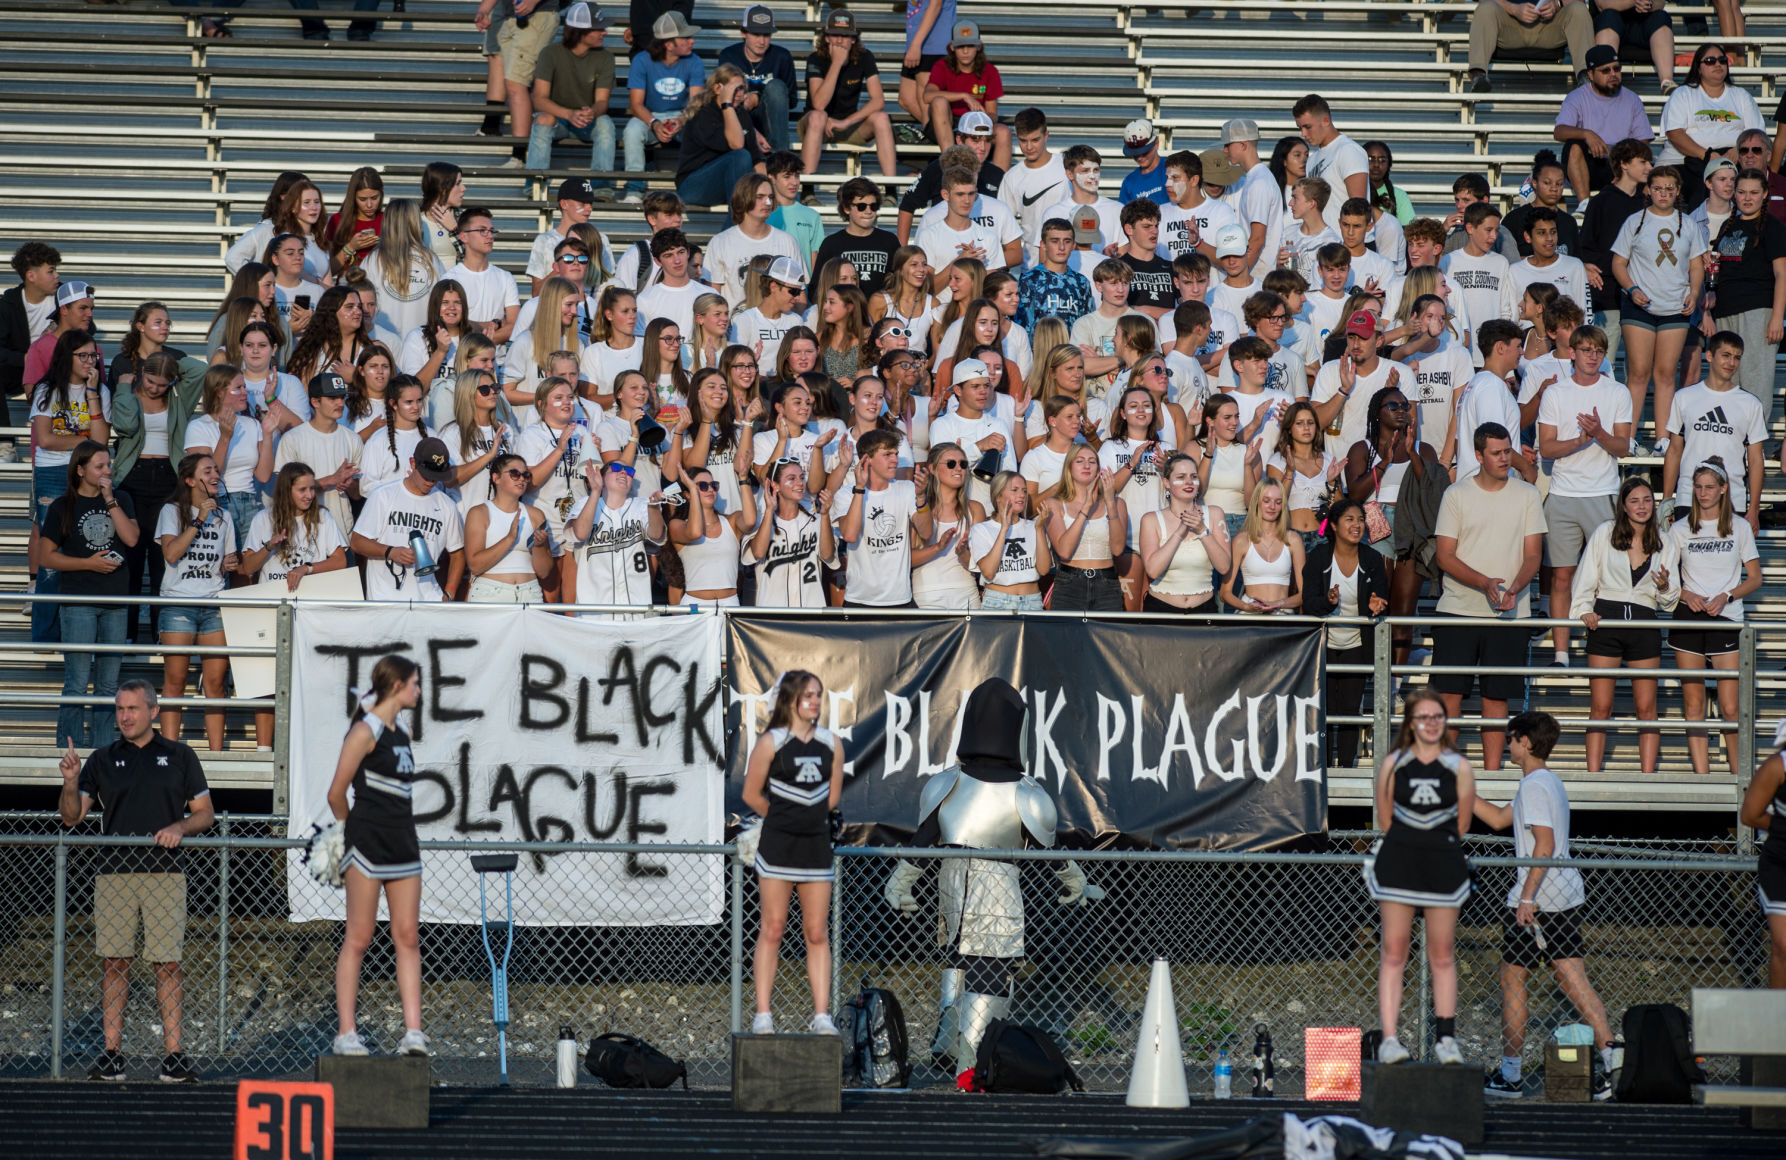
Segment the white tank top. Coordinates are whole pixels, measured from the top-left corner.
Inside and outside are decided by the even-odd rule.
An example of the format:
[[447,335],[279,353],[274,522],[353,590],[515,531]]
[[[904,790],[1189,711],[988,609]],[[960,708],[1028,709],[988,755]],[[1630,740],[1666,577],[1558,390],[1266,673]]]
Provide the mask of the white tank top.
[[718,531],[692,543],[677,545],[677,552],[683,562],[685,591],[737,590],[740,554],[739,541],[730,521],[722,516],[718,521]]
[[1288,545],[1280,542],[1280,552],[1275,560],[1267,560],[1258,550],[1251,542],[1241,564],[1241,573],[1246,586],[1250,588],[1257,585],[1291,586],[1293,563]]
[[1245,445],[1234,443],[1218,449],[1205,459],[1204,481],[1205,503],[1221,508],[1226,513],[1240,514],[1245,510],[1244,484],[1245,476]]
[[143,445],[138,458],[158,457],[164,459],[169,457],[169,410],[164,408],[161,412],[142,411]]
[[487,573],[499,575],[516,574],[532,577],[535,573],[531,555],[530,540],[534,530],[524,508],[519,508],[513,513],[504,512],[492,501],[486,501],[482,504],[489,521],[485,547],[500,541],[508,533],[512,524],[518,519],[523,521],[522,533],[504,556],[487,569]]
[[[1190,597],[1206,596],[1213,592],[1213,566],[1201,539],[1186,539],[1177,549],[1165,573],[1151,584],[1152,591],[1166,595]],[[1149,514],[1157,521],[1156,528],[1163,542],[1171,536],[1170,511],[1161,510]],[[1197,505],[1207,528],[1209,524],[1208,505]]]
[[[1109,532],[1109,513],[1105,511],[1095,515],[1084,517],[1087,521],[1072,555],[1073,559],[1096,560],[1112,556]],[[1074,521],[1070,519],[1063,519],[1063,526],[1070,530]]]
[[885,305],[884,317],[898,321],[909,331],[908,349],[919,354],[925,354],[929,345],[929,330],[939,309],[936,299],[927,295],[925,299],[926,305],[915,315],[908,317],[899,312],[895,298],[884,290],[880,296]]
[[1377,491],[1373,498],[1379,503],[1392,504],[1397,501],[1401,483],[1407,472],[1410,465],[1408,461],[1393,463],[1386,466],[1379,463],[1377,467],[1378,479]]
[[[962,563],[955,549],[967,540],[970,530],[969,521],[964,517],[956,522],[957,537],[948,550],[912,570],[913,602],[921,607],[944,608],[978,608],[978,586],[971,573]],[[933,546],[948,529],[939,523],[924,546]]]

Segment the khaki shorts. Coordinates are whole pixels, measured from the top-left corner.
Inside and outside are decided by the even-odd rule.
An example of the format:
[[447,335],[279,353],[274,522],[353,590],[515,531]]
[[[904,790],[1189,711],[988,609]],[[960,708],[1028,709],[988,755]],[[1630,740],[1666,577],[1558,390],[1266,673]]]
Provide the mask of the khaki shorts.
[[100,874],[95,881],[94,906],[95,945],[99,957],[107,959],[134,958],[139,919],[143,935],[143,957],[156,964],[181,962],[186,921],[186,881],[183,873]]
[[533,80],[538,59],[545,48],[552,43],[558,31],[558,18],[556,13],[535,9],[524,29],[511,17],[500,29],[497,39],[503,61],[505,83],[518,84],[530,89]]
[[[827,144],[841,144],[864,145],[870,143],[874,137],[873,118],[866,118],[842,135],[833,137]],[[797,128],[797,136],[803,139],[814,114],[809,112],[800,118]]]

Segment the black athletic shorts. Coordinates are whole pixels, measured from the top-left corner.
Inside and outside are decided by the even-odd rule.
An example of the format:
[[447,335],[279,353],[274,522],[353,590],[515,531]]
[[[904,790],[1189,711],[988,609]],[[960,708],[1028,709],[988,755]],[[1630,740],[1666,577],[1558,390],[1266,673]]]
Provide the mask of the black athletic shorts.
[[[1505,626],[1476,626],[1448,624],[1443,613],[1432,624],[1433,648],[1431,662],[1434,666],[1493,667],[1522,667],[1528,665],[1529,624],[1521,620],[1508,620]],[[1521,675],[1494,674],[1483,672],[1480,677],[1482,697],[1489,700],[1512,701],[1525,697],[1525,678]],[[1469,697],[1476,683],[1476,673],[1433,674],[1429,686],[1437,693]]]
[[1673,621],[1681,627],[1670,628],[1668,637],[1672,649],[1705,657],[1717,656],[1737,652],[1739,648],[1739,626],[1736,622],[1704,612],[1694,612],[1683,603],[1673,612]]
[[[1589,631],[1586,635],[1586,655],[1613,658],[1628,662],[1656,659],[1661,656],[1662,634],[1660,629],[1604,628]],[[1593,611],[1606,620],[1657,620],[1656,610],[1640,604],[1595,600]]]
[[1561,911],[1536,913],[1534,927],[1523,927],[1517,923],[1514,909],[1504,910],[1502,962],[1529,970],[1539,969],[1559,960],[1584,958],[1584,950],[1580,927],[1581,923],[1580,907]]
[[922,54],[918,65],[914,68],[901,67],[900,76],[904,79],[921,79],[928,76],[936,63],[944,58],[944,54]]

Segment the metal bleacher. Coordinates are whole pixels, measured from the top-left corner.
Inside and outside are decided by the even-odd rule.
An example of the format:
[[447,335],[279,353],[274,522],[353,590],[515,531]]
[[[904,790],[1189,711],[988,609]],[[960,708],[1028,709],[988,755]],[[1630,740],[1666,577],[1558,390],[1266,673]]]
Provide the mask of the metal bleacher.
[[[200,37],[201,9],[134,0],[118,3],[0,0],[0,248],[41,237],[62,250],[64,278],[86,278],[99,288],[97,320],[110,347],[138,302],[157,298],[172,309],[175,344],[194,349],[225,285],[224,248],[256,219],[274,173],[293,168],[311,175],[334,210],[349,170],[370,163],[383,171],[388,196],[414,196],[424,164],[448,159],[465,169],[468,203],[491,206],[501,231],[496,260],[519,275],[533,236],[551,221],[550,190],[579,158],[564,148],[547,174],[501,168],[513,141],[475,135],[486,109],[481,38],[470,26],[476,0],[410,0],[404,13],[385,11],[371,43],[345,39],[346,4],[324,5],[336,40],[301,40],[294,10],[269,0],[233,10],[231,39]],[[1256,118],[1267,140],[1293,132],[1290,107],[1306,91],[1325,94],[1343,132],[1391,144],[1398,180],[1423,213],[1450,209],[1450,181],[1466,169],[1485,173],[1501,198],[1513,197],[1534,151],[1550,142],[1551,118],[1571,75],[1566,62],[1496,63],[1492,94],[1464,93],[1471,0],[1004,0],[960,0],[960,12],[977,20],[1005,83],[1004,117],[1031,103],[1047,111],[1055,149],[1085,141],[1103,150],[1110,193],[1127,170],[1117,147],[1124,122],[1150,115],[1173,148],[1208,148],[1229,116]],[[1679,733],[1665,735],[1663,773],[1639,777],[1633,740],[1615,736],[1606,771],[1580,794],[1605,808],[1727,810],[1738,792],[1727,775],[1693,778]],[[1771,110],[1786,37],[1786,2],[1747,3],[1748,34],[1732,77]],[[29,467],[0,462],[0,592],[23,589]],[[1,708],[0,784],[49,766],[50,722],[42,709]],[[903,2],[851,3],[892,100],[903,42]],[[1763,530],[1767,586],[1751,606],[1754,620],[1786,626],[1786,532]],[[60,665],[53,654],[0,653],[0,693],[55,693]],[[749,0],[698,0],[696,49],[707,62],[729,41]],[[1585,718],[1586,680],[1580,669],[1535,682],[1533,705]],[[825,5],[775,2],[782,43],[802,62]],[[593,220],[620,248],[644,233],[636,209],[598,203]],[[1694,27],[1710,7],[1671,5],[1681,54],[1708,38]],[[861,165],[858,153],[830,151],[814,184],[827,190]],[[26,639],[20,605],[0,605],[0,647]],[[1662,104],[1646,62],[1626,72],[1655,118]],[[624,5],[609,3],[609,43],[625,74]],[[711,206],[690,213],[687,232],[704,239],[726,224]],[[1764,721],[1786,706],[1779,681],[1764,678],[1758,691]],[[1759,637],[1766,671],[1786,661],[1786,632]],[[258,777],[252,742],[232,734],[242,783]],[[667,188],[674,156],[658,154],[651,184]],[[934,150],[901,149],[901,162],[914,172]],[[1559,762],[1580,769],[1579,736],[1566,743]],[[1679,693],[1664,687],[1664,715],[1679,716]],[[1336,803],[1358,795],[1336,782]]]

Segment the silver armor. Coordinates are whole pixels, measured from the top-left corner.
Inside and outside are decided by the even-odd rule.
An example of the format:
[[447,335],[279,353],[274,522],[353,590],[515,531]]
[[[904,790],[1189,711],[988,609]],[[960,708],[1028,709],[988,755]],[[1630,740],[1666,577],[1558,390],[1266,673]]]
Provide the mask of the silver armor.
[[1011,782],[985,782],[965,774],[957,764],[937,774],[926,783],[920,795],[919,822],[920,826],[935,813],[939,826],[940,845],[995,850],[1023,848],[1025,833],[1039,846],[1052,847],[1058,822],[1057,810],[1050,796],[1034,779],[1027,776]]

